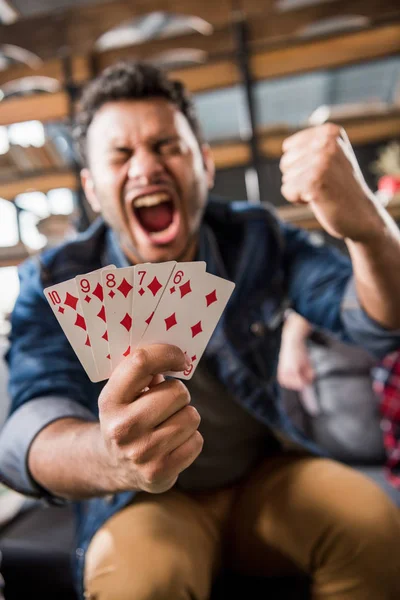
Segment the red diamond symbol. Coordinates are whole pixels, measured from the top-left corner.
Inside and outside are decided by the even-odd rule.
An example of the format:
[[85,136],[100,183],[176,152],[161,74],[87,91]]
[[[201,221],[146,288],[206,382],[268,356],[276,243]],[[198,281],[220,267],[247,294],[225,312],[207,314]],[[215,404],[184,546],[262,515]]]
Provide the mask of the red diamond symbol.
[[85,344],[87,346],[91,346],[89,336],[88,334],[87,337]]
[[201,325],[201,321],[195,324],[195,325],[191,327],[192,334],[192,338],[193,338],[197,335],[203,331]]
[[78,298],[68,293],[67,291],[66,296],[64,303],[65,304],[69,306],[75,310],[78,302]]
[[109,353],[106,357],[107,359],[111,359],[111,357]]
[[124,295],[125,299],[129,293],[133,288],[133,286],[124,278],[121,283],[117,289]]
[[142,296],[145,292],[146,291],[142,288],[141,287],[138,293]]
[[175,286],[171,287],[169,291],[170,291],[171,295],[172,294],[176,291],[176,289]]
[[103,305],[102,307],[97,315],[97,316],[105,322],[106,322],[105,308]]
[[154,310],[149,317],[147,317],[149,318],[144,321],[149,325],[154,315]]
[[189,280],[180,286],[179,287],[181,295],[181,299],[182,298],[189,293],[193,291],[192,290],[190,284],[190,280]]
[[87,294],[84,299],[86,301],[84,302],[90,303],[91,299]]
[[115,293],[111,290],[109,293],[109,297],[113,298],[115,295]]
[[162,284],[158,281],[157,277],[154,277],[150,284],[147,287],[152,293],[154,297],[162,287]]
[[59,312],[63,314],[65,311],[65,309],[61,307],[59,307],[58,309],[58,313]]
[[126,313],[124,317],[121,322],[120,322],[123,327],[125,327],[128,332],[130,331],[132,324],[132,319],[128,313]]
[[106,330],[102,337],[102,339],[105,339],[103,340],[108,341],[108,334],[107,330]]
[[194,362],[197,358],[196,354],[195,356],[194,354],[191,358],[191,361]]
[[86,325],[84,317],[78,313],[77,314],[75,324],[76,326],[80,327],[85,330],[86,330]]
[[171,328],[177,324],[175,313],[175,312],[165,319],[164,320],[166,325],[166,329],[167,331]]
[[93,295],[97,297],[102,303],[103,301],[103,289],[100,283],[98,283],[94,291],[93,290]]
[[128,356],[130,353],[130,347],[129,345],[127,349],[123,354],[123,356]]
[[213,291],[205,296],[206,299],[207,307],[217,301],[216,290],[213,290]]

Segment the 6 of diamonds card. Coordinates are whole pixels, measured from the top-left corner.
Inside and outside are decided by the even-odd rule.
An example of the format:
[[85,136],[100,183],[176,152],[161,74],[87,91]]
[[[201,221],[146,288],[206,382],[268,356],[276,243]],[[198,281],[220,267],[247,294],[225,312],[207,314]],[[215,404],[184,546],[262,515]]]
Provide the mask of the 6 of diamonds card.
[[152,319],[150,324],[142,338],[140,346],[155,343],[166,343],[176,345],[190,357],[192,364],[184,373],[166,373],[186,379],[191,378],[198,363],[235,286],[234,283],[204,272],[204,263],[179,263],[175,267],[163,296]]
[[101,380],[99,375],[91,348],[91,344],[81,306],[75,278],[49,287],[44,290],[45,296],[53,312],[88,376],[93,383]]

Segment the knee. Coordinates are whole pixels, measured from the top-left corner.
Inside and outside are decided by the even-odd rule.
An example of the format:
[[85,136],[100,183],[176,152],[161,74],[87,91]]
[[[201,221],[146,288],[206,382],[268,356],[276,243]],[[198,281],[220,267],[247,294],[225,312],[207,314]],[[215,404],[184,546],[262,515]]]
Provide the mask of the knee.
[[190,588],[188,567],[183,556],[179,558],[152,551],[151,555],[143,556],[133,563],[128,558],[120,555],[114,567],[107,570],[101,570],[86,579],[86,596],[88,600],[172,600],[189,600],[195,597]]
[[338,491],[325,505],[329,520],[324,522],[326,535],[325,540],[331,548],[330,542],[337,541],[337,553],[343,557],[355,561],[359,560],[368,565],[375,571],[381,565],[384,570],[393,565],[400,573],[400,556],[398,551],[400,542],[400,511],[376,484],[362,475],[353,472],[349,474],[349,479],[346,486]]

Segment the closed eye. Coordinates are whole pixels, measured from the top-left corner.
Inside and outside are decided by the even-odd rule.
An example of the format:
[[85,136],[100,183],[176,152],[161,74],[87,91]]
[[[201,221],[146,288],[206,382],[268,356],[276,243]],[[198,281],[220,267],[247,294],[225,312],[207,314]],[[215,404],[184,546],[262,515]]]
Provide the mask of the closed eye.
[[167,138],[160,140],[154,144],[154,149],[156,153],[162,155],[166,155],[180,153],[182,150],[180,139],[177,137],[170,137],[172,138]]

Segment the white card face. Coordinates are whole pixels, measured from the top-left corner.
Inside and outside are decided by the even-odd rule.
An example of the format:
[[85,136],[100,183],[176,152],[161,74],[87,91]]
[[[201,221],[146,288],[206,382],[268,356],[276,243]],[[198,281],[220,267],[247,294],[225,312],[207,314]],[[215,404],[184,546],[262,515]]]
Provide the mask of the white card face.
[[94,382],[101,380],[96,365],[91,346],[91,342],[87,330],[86,324],[79,297],[75,278],[44,289],[44,294],[52,309],[67,338],[91,381]]
[[191,379],[207,344],[230,297],[234,287],[233,283],[207,273],[195,265],[199,263],[179,263],[173,271],[170,281],[150,324],[140,342],[140,346],[155,343],[166,343],[178,346],[190,357],[192,364],[184,373],[176,373],[172,372],[166,374],[185,379]]
[[134,281],[133,304],[132,317],[133,315],[133,324],[131,332],[131,349],[136,348],[148,326],[149,325],[167,285],[173,270],[177,264],[175,260],[163,263],[147,263],[134,266]]
[[106,315],[104,300],[104,291],[101,276],[103,270],[110,272],[111,268],[115,270],[115,266],[111,265],[104,268],[84,275],[80,275],[75,278],[76,280],[79,297],[91,343],[92,350],[100,378],[106,379],[111,375],[112,367],[108,339],[108,335]]
[[112,370],[114,370],[124,357],[130,353],[130,342],[132,323],[132,308],[133,286],[134,266],[118,269],[103,269],[101,273],[104,297],[105,310],[107,317],[107,324],[108,338],[111,360]]

